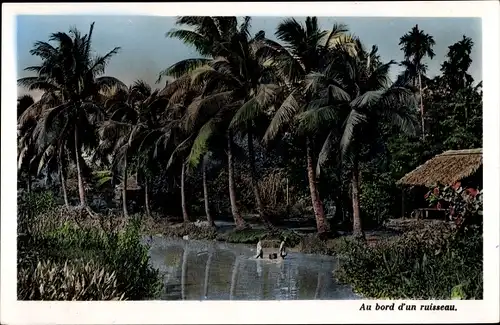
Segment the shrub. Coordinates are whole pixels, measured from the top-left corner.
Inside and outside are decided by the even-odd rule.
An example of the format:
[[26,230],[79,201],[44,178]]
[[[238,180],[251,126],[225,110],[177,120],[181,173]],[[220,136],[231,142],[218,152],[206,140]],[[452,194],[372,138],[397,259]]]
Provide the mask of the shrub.
[[20,268],[18,274],[18,299],[23,300],[124,300],[125,296],[125,292],[120,291],[115,272],[109,273],[106,269],[91,261],[84,264],[83,261],[67,261],[63,264],[57,263],[50,260],[38,263],[35,268]]
[[134,219],[126,226],[125,230],[117,234],[112,234],[108,240],[108,244],[104,258],[105,263],[113,270],[116,270],[117,277],[121,289],[126,293],[128,298],[134,300],[143,299],[147,297],[154,297],[158,294],[162,287],[162,282],[159,275],[159,271],[150,266],[149,261],[148,248],[141,243],[140,229],[141,225],[139,219]]
[[333,249],[329,246],[327,241],[320,239],[315,233],[310,235],[304,236],[299,245],[300,252],[307,254],[316,254],[331,255],[334,253]]
[[482,299],[482,229],[469,229],[467,233],[461,233],[454,231],[436,231],[436,229],[427,229],[423,231],[412,231],[394,240],[387,239],[376,245],[371,247],[359,242],[351,241],[348,246],[339,268],[335,273],[337,278],[341,281],[353,285],[355,290],[369,297],[376,298],[405,299],[449,299],[457,296],[457,292],[461,292],[461,296],[466,299]]
[[299,245],[298,245],[300,252],[307,254],[337,255],[343,254],[349,249],[351,241],[357,240],[353,237],[341,237],[333,239],[327,239],[327,240],[319,238],[317,234],[311,234],[302,238]]

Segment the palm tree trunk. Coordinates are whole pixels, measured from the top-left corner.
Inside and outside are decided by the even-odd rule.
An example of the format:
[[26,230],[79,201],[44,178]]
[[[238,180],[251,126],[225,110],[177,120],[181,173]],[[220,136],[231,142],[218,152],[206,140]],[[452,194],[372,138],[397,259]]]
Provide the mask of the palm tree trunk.
[[421,74],[419,71],[418,75],[419,81],[420,103],[421,119],[422,134],[422,136],[425,140],[425,128],[424,113],[423,98],[422,89],[422,85]]
[[248,132],[247,137],[249,157],[251,186],[253,190],[256,202],[257,210],[260,217],[266,226],[268,228],[272,228],[272,224],[269,219],[265,212],[265,208],[260,195],[259,190],[258,184],[256,179],[256,175],[255,156],[253,142],[253,136],[251,126],[248,126]]
[[359,238],[364,239],[365,236],[363,231],[360,213],[359,192],[359,168],[357,158],[355,156],[352,171],[352,179],[351,183],[352,187],[352,193],[353,215],[353,236]]
[[77,173],[78,183],[79,192],[80,204],[82,206],[86,206],[86,201],[85,192],[82,175],[80,163],[81,161],[81,155],[80,151],[79,134],[78,127],[79,126],[75,125],[75,132],[74,136],[75,144],[75,153],[76,157],[75,157]]
[[184,222],[189,222],[189,216],[187,212],[186,200],[185,195],[185,163],[183,163],[181,169],[181,202],[183,218]]
[[210,212],[209,200],[208,191],[206,171],[206,164],[205,159],[203,159],[202,166],[202,178],[203,186],[204,202],[207,221],[211,227],[215,227],[215,224]]
[[62,192],[66,208],[67,207],[69,207],[69,203],[67,194],[66,185],[66,181],[64,176],[64,172],[62,160],[62,154],[63,150],[61,148],[59,151],[59,158],[58,160],[60,177],[61,185]]
[[227,152],[228,158],[228,173],[229,193],[232,213],[237,229],[245,228],[246,224],[240,213],[236,197],[236,191],[234,179],[234,165],[232,151],[233,144],[232,133],[231,131],[228,131],[228,148]]
[[318,192],[314,166],[313,161],[312,152],[312,148],[309,137],[307,139],[307,147],[306,151],[307,159],[307,170],[309,183],[310,193],[312,201],[313,208],[315,215],[317,226],[318,234],[325,234],[330,231],[329,226],[327,222],[325,217],[323,205]]
[[149,189],[147,176],[144,181],[144,186],[145,198],[144,196],[145,201],[145,205],[146,213],[148,217],[151,217],[151,212],[149,204]]
[[128,217],[127,198],[127,188],[128,182],[127,167],[128,169],[127,153],[125,153],[123,171],[123,181],[122,196],[123,212],[125,217]]

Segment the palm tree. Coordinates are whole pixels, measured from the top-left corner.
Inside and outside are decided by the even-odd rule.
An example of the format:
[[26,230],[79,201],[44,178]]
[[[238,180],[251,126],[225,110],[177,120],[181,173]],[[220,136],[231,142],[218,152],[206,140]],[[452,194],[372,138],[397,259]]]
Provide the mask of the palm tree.
[[[74,138],[73,148],[77,170],[80,204],[86,206],[85,192],[82,171],[82,150],[96,145],[97,141],[96,132],[96,122],[102,119],[103,115],[102,109],[98,104],[101,91],[114,86],[125,86],[118,79],[111,77],[101,77],[109,60],[118,52],[119,48],[115,48],[103,56],[92,56],[91,42],[94,23],[92,23],[88,34],[82,36],[76,28],[71,28],[69,34],[61,32],[54,33],[49,37],[49,42],[36,42],[30,53],[41,58],[42,61],[40,65],[28,67],[24,70],[36,72],[36,76],[22,78],[18,80],[18,84],[32,90],[41,90],[58,98],[61,104],[49,108],[38,123],[39,127],[39,139],[41,143],[47,143],[56,138]],[[55,46],[48,43],[55,42]]]
[[474,44],[472,39],[463,35],[462,40],[459,41],[448,47],[447,60],[442,64],[441,69],[443,76],[449,83],[451,90],[456,91],[468,87],[472,85],[473,79],[467,72],[472,62],[470,55]]
[[[286,80],[285,84],[288,89],[288,95],[276,112],[264,136],[264,142],[270,142],[288,126],[289,127],[296,121],[298,116],[304,111],[314,97],[314,92],[307,82],[307,76],[321,70],[337,51],[343,49],[351,53],[355,48],[353,38],[347,34],[346,26],[335,24],[330,31],[321,30],[315,17],[307,17],[304,26],[292,18],[286,19],[279,24],[276,33],[277,38],[286,44],[283,46],[270,40],[264,40],[267,44],[267,54],[271,61],[278,69],[281,78]],[[329,232],[330,228],[326,220],[323,205],[318,190],[313,154],[313,133],[305,132],[307,171],[310,193],[318,230],[318,234],[325,234]]]
[[202,90],[200,96],[193,100],[186,109],[186,125],[189,133],[194,135],[188,160],[191,166],[196,166],[209,148],[207,143],[218,132],[222,130],[227,130],[228,182],[232,214],[238,228],[246,227],[246,223],[241,216],[237,203],[234,176],[234,161],[233,152],[234,146],[233,135],[234,131],[226,129],[236,107],[242,104],[233,99],[234,91],[227,85],[235,80],[230,71],[226,71],[228,67],[228,58],[231,54],[231,47],[235,38],[248,32],[250,17],[245,17],[243,23],[238,27],[236,17],[179,17],[176,23],[187,25],[195,30],[171,30],[166,36],[182,39],[186,44],[193,45],[201,55],[213,57],[209,58],[190,59],[181,61],[161,72],[159,76],[168,75],[176,77],[190,75],[190,85],[195,85]]
[[406,67],[411,66],[412,75],[417,77],[420,97],[420,103],[422,135],[425,138],[424,110],[422,91],[422,75],[425,74],[426,68],[425,64],[421,61],[426,57],[433,58],[435,54],[432,48],[435,44],[434,38],[430,34],[425,34],[423,30],[419,30],[418,24],[413,27],[411,31],[402,36],[399,43],[404,54],[405,61],[403,63]]
[[[359,167],[360,151],[363,145],[370,145],[371,141],[377,138],[381,123],[390,122],[401,128],[403,132],[415,134],[414,120],[410,112],[416,105],[413,93],[406,85],[397,83],[390,85],[388,74],[390,68],[395,62],[382,63],[377,53],[377,47],[373,46],[371,51],[367,52],[359,41],[357,54],[340,53],[330,64],[326,69],[324,89],[330,90],[325,101],[321,99],[317,102],[324,105],[316,110],[323,111],[322,115],[326,121],[336,111],[342,111],[348,108],[348,114],[344,123],[343,132],[340,142],[341,150],[344,162],[350,164],[353,213],[353,235],[364,238],[361,220],[359,198]],[[326,155],[332,143],[323,145],[324,151],[320,156]]]
[[[122,171],[122,180],[123,186],[122,191],[123,211],[125,216],[128,216],[127,201],[127,190],[128,172],[130,168],[130,162],[135,162],[135,166],[137,171],[144,168],[148,165],[149,148],[143,148],[142,146],[145,134],[151,129],[156,126],[155,120],[158,116],[158,112],[165,109],[168,104],[168,99],[163,96],[158,96],[158,91],[153,92],[150,86],[145,82],[141,80],[137,80],[127,91],[118,88],[111,93],[105,103],[106,110],[110,116],[109,120],[105,121],[100,128],[100,136],[101,142],[98,150],[104,155],[111,155],[113,158],[113,163],[114,167],[121,167]],[[146,210],[149,215],[148,195],[147,189],[145,188]]]
[[272,226],[265,212],[265,208],[260,196],[256,175],[254,147],[253,139],[258,118],[264,115],[265,111],[273,102],[276,95],[276,87],[272,82],[272,67],[264,66],[265,58],[259,56],[260,49],[257,39],[249,39],[249,18],[247,17],[237,33],[233,35],[231,39],[222,43],[225,52],[224,56],[220,56],[201,67],[191,72],[192,84],[205,85],[205,93],[209,87],[217,86],[208,93],[194,101],[188,110],[190,123],[198,124],[202,121],[207,121],[198,137],[194,141],[194,145],[190,155],[190,161],[196,165],[208,149],[207,145],[216,130],[226,130],[228,120],[230,121],[228,133],[228,158],[230,198],[232,203],[233,214],[238,223],[242,224],[236,204],[236,195],[234,190],[233,171],[233,150],[232,134],[240,132],[247,135],[251,181],[258,211],[261,218],[268,227]]
[[51,107],[60,104],[59,99],[50,93],[45,93],[39,101],[35,102],[31,96],[27,95],[21,96],[18,100],[18,146],[19,150],[18,157],[18,170],[27,172],[27,186],[28,192],[31,191],[31,178],[32,174],[38,175],[45,167],[48,173],[58,169],[60,176],[62,192],[66,206],[69,206],[65,182],[64,154],[66,145],[66,140],[62,138],[54,139],[49,143],[40,143],[39,139],[40,125],[38,121],[44,116]]

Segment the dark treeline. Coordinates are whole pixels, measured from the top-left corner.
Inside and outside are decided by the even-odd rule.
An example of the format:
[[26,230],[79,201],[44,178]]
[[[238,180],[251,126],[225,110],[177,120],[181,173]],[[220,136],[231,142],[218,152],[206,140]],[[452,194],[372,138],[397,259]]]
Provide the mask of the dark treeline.
[[[286,17],[276,28],[277,42],[268,39],[262,30],[254,34],[250,31],[251,17],[178,17],[178,28],[168,32],[166,37],[174,37],[195,48],[200,56],[179,61],[158,74],[158,81],[166,85],[157,91],[140,79],[128,86],[116,78],[104,75],[106,66],[119,51],[118,47],[103,55],[94,56],[92,48],[93,23],[86,35],[73,28],[68,33],[56,32],[46,41],[37,41],[30,52],[41,59],[39,65],[25,68],[34,76],[19,79],[18,84],[30,90],[40,90],[44,93],[37,102],[30,95],[18,98],[19,186],[31,191],[35,183],[58,189],[65,204],[98,207],[96,197],[112,207],[114,185],[122,184],[121,210],[126,215],[140,211],[161,216],[182,216],[185,222],[204,215],[212,226],[215,219],[231,215],[239,228],[247,227],[246,214],[255,212],[270,229],[289,216],[314,216],[319,234],[327,234],[342,227],[352,230],[356,236],[364,236],[363,229],[375,227],[388,218],[401,216],[401,189],[395,185],[395,181],[431,157],[446,150],[482,147],[482,89],[467,72],[471,63],[472,40],[465,36],[450,46],[439,75],[432,78],[427,77],[426,60],[436,59],[433,51],[434,39],[416,26],[399,39],[404,62],[382,62],[376,44],[369,48],[345,26],[337,24],[325,31],[319,26],[316,17],[308,17],[303,24]],[[395,81],[390,80],[388,71],[399,65],[405,68]],[[126,189],[136,183],[141,187],[140,197],[126,197],[136,192]]]

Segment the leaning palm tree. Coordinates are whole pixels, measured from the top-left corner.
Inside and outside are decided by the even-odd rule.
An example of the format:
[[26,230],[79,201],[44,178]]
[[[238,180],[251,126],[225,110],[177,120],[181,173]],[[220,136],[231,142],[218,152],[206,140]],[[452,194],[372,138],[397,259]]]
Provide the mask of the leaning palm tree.
[[[380,128],[380,124],[390,122],[401,128],[403,132],[415,134],[415,122],[411,110],[416,107],[416,101],[412,91],[404,84],[390,84],[388,74],[390,67],[396,62],[381,63],[377,53],[377,47],[373,46],[372,50],[368,53],[363,46],[359,41],[357,53],[355,56],[343,52],[335,58],[325,70],[327,74],[322,78],[326,81],[322,88],[335,91],[328,93],[329,98],[316,100],[318,103],[324,105],[316,109],[323,111],[321,115],[326,120],[337,111],[349,110],[344,122],[343,131],[340,141],[341,152],[346,165],[350,165],[351,179],[351,190],[353,210],[353,234],[358,237],[365,238],[361,222],[359,196],[359,164],[360,152],[362,145],[370,145],[370,141],[377,138],[377,132]],[[328,137],[320,156],[326,156],[333,144]]]
[[[321,70],[337,51],[344,50],[348,52],[355,52],[355,43],[353,37],[347,34],[347,28],[342,25],[334,25],[330,31],[321,30],[315,17],[307,17],[304,26],[292,18],[286,19],[279,24],[276,33],[277,38],[285,43],[285,47],[266,38],[267,55],[272,64],[276,66],[288,90],[288,96],[284,99],[274,115],[264,136],[264,140],[267,144],[296,122],[297,118],[306,108],[313,99],[315,94],[309,86],[307,80],[307,76]],[[323,235],[331,230],[326,220],[322,201],[318,192],[316,174],[314,167],[313,146],[313,134],[305,132],[307,171],[311,199],[316,220],[318,233]]]
[[414,79],[418,79],[418,84],[420,100],[421,125],[422,131],[422,136],[425,136],[424,111],[422,90],[422,77],[425,73],[426,69],[426,65],[422,62],[425,57],[433,58],[435,54],[432,48],[435,44],[434,38],[430,34],[425,34],[423,30],[419,30],[418,24],[413,27],[411,31],[402,36],[399,44],[404,54],[405,61],[403,61],[403,65],[407,68],[406,71],[408,71],[413,78],[415,87],[416,83]]
[[[201,96],[190,105],[188,123],[195,124],[205,122],[200,130],[199,136],[195,139],[193,149],[190,155],[190,161],[195,165],[209,148],[208,144],[213,136],[220,130],[228,133],[228,153],[230,193],[235,219],[241,221],[238,215],[232,177],[233,159],[232,150],[234,145],[232,141],[232,135],[237,133],[246,134],[252,186],[259,216],[268,227],[272,227],[260,195],[256,175],[254,147],[254,135],[258,120],[261,116],[265,116],[266,110],[272,105],[275,100],[278,87],[272,83],[273,79],[272,66],[265,66],[266,58],[259,55],[263,52],[258,40],[249,38],[249,19],[243,23],[238,32],[222,44],[226,53],[191,72],[192,83],[200,86],[205,85],[205,96]],[[228,122],[231,122],[227,131]]]
[[66,142],[64,138],[53,139],[51,143],[44,144],[39,142],[38,133],[40,129],[39,122],[51,107],[61,104],[59,98],[50,93],[46,93],[35,103],[31,96],[22,96],[18,101],[18,111],[19,115],[18,120],[18,170],[27,172],[28,182],[28,191],[31,191],[31,176],[34,174],[39,174],[42,169],[48,166],[48,170],[53,170],[54,165],[53,162],[57,160],[61,179],[62,190],[66,205],[68,205],[64,178],[63,157]]
[[[99,103],[100,91],[115,86],[124,87],[123,83],[112,77],[98,77],[103,74],[110,59],[118,52],[119,48],[115,48],[103,56],[93,56],[91,43],[94,24],[92,23],[88,34],[83,35],[75,28],[70,29],[69,34],[61,32],[53,33],[49,38],[49,42],[37,41],[30,53],[43,59],[40,65],[28,67],[24,70],[36,72],[35,76],[18,79],[18,84],[32,90],[40,90],[53,95],[59,98],[60,104],[47,110],[38,123],[38,138],[41,143],[48,143],[55,138],[73,138],[74,142],[73,146],[77,171],[80,204],[86,207],[86,202],[82,171],[83,158],[81,151],[97,145],[96,124],[104,115]],[[55,41],[55,46],[49,43]]]
[[[197,165],[208,149],[207,143],[218,131],[227,130],[227,145],[229,189],[232,214],[238,229],[246,226],[238,208],[234,178],[234,159],[233,155],[234,145],[233,137],[234,131],[227,129],[233,113],[236,107],[241,106],[242,102],[237,102],[238,98],[233,98],[234,94],[228,84],[234,81],[229,71],[220,71],[228,67],[225,62],[230,55],[231,51],[228,47],[237,35],[248,32],[250,17],[245,17],[240,27],[236,17],[178,17],[177,24],[190,26],[193,30],[171,30],[166,36],[178,38],[187,44],[193,45],[204,58],[183,60],[177,63],[160,73],[160,77],[164,75],[179,77],[188,75],[189,85],[195,85],[202,90],[200,95],[189,104],[186,110],[186,127],[190,134],[195,135],[187,142],[192,144],[188,160],[192,166]],[[228,72],[228,76],[224,77],[224,72]]]

